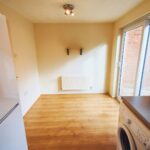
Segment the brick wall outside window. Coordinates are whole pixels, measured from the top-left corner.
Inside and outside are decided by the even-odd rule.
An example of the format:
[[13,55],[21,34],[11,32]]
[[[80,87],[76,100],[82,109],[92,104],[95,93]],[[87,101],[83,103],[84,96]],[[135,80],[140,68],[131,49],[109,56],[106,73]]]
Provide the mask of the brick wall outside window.
[[139,27],[135,29],[130,31],[126,32],[125,38],[124,49],[123,61],[122,72],[121,89],[121,95],[133,95],[135,82],[136,82],[136,76],[137,72],[138,60],[140,52],[140,47],[141,43],[142,33],[143,27]]
[[[142,26],[132,30],[126,32],[124,46],[123,62],[122,69],[121,88],[120,95],[134,95],[134,91],[136,79],[138,65],[139,55],[140,57],[141,44],[143,27]],[[149,41],[148,50],[147,52],[145,65],[144,74],[143,78],[141,95],[150,95],[150,39]]]

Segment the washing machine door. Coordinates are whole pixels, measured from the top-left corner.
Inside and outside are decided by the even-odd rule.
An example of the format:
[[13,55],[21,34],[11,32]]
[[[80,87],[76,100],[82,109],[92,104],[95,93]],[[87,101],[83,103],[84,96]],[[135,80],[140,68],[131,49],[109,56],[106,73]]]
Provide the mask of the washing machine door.
[[134,140],[129,130],[125,125],[121,124],[120,124],[118,128],[118,150],[136,150],[136,148]]

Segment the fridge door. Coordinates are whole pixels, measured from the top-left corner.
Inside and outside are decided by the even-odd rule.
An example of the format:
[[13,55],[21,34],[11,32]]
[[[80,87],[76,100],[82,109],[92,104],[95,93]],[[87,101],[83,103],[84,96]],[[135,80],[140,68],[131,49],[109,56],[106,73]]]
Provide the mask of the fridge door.
[[15,107],[19,105],[18,101],[17,103],[16,100],[11,100],[13,99],[9,100],[11,99],[4,99],[0,101],[0,124],[3,122],[8,115],[9,114],[13,111],[11,110],[14,110]]
[[28,150],[27,145],[27,143],[25,133],[23,121],[21,113],[20,107],[19,105],[13,108],[15,109],[10,112],[5,119],[0,125],[0,150]]

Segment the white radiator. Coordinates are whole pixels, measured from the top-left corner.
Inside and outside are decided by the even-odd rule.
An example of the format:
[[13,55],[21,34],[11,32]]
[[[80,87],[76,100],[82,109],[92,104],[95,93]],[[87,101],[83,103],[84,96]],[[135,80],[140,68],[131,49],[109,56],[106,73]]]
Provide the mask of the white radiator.
[[70,91],[79,90],[88,90],[90,87],[88,77],[80,76],[62,76],[61,78],[62,90],[72,90]]

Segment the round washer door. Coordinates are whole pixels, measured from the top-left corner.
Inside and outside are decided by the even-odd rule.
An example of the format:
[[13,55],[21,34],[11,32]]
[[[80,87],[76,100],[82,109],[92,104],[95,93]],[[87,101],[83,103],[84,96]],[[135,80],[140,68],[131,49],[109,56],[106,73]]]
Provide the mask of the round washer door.
[[121,124],[120,124],[118,128],[118,149],[121,150],[136,150],[136,148],[134,140],[129,130],[125,125]]

